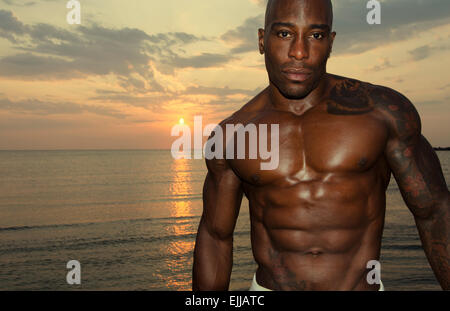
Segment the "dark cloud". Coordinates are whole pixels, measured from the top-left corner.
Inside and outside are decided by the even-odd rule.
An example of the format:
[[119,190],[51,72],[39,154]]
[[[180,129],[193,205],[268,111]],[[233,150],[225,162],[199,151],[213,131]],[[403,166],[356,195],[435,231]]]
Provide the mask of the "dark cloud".
[[418,61],[426,58],[430,55],[431,51],[431,50],[430,46],[427,45],[423,46],[422,46],[408,52],[412,55],[413,60]]
[[[73,32],[48,24],[43,23],[39,23],[34,25],[24,25],[24,29],[30,40],[33,45],[38,44],[42,42],[51,42],[55,40],[59,40],[63,42],[72,42],[77,43],[82,40],[80,40],[80,36]],[[82,27],[79,28],[82,29]]]
[[366,16],[369,11],[366,7],[366,1],[354,0],[340,0],[334,1],[335,7],[335,23],[334,28],[338,34],[334,46],[334,54],[357,54],[378,47],[385,45],[399,43],[397,42],[415,37],[422,32],[437,26],[445,24],[450,22],[450,1],[446,0],[393,0],[381,2],[381,25],[369,25],[366,21]]
[[0,60],[0,76],[22,79],[71,79],[91,75],[105,75],[112,74],[116,76],[120,86],[128,91],[146,93],[150,91],[165,91],[164,86],[157,81],[150,63],[170,67],[167,72],[172,73],[179,68],[200,68],[221,66],[234,58],[229,56],[209,53],[191,56],[185,56],[181,48],[188,44],[192,44],[199,41],[208,41],[209,39],[182,32],[172,32],[156,34],[148,34],[141,30],[133,28],[109,28],[94,24],[87,26],[82,25],[69,30],[43,23],[28,25],[22,23],[10,11],[0,10],[0,35],[13,43],[13,48],[22,52],[15,55],[6,56]]
[[424,45],[409,51],[409,53],[414,61],[419,61],[427,58],[440,51],[442,51],[450,49],[449,45],[445,46],[445,45],[438,46]]
[[45,56],[37,56],[30,53],[23,53],[5,57],[0,60],[0,76],[11,78],[34,79],[42,79],[46,80],[57,79],[68,79],[80,77],[80,74],[75,69],[72,61],[69,61],[58,58]]
[[223,34],[220,38],[228,44],[234,45],[235,47],[231,49],[231,53],[243,53],[251,51],[258,51],[258,37],[257,32],[260,27],[261,29],[264,22],[264,17],[262,14],[255,17],[251,17],[245,20],[243,24],[234,29],[230,30]]
[[[425,31],[437,26],[450,23],[450,0],[391,0],[381,2],[381,25],[369,25],[365,19],[369,11],[366,7],[367,1],[355,0],[340,0],[334,2],[334,28],[338,34],[334,44],[333,53],[337,55],[342,54],[358,54],[374,48],[412,38]],[[224,41],[233,45],[232,53],[257,52],[257,29],[264,26],[264,15],[260,14],[254,17],[249,18],[241,25],[224,33],[220,38]],[[263,4],[262,0],[253,2]]]
[[27,38],[27,44],[17,44],[15,48],[24,52],[0,59],[0,76],[13,77],[21,79],[71,79],[89,75],[103,75],[114,74],[123,82],[122,86],[139,86],[144,90],[163,90],[162,86],[154,79],[154,75],[149,63],[152,58],[145,49],[145,41],[151,39],[148,35],[137,29],[124,28],[116,30],[94,25],[89,27],[81,26],[75,31],[70,31],[47,24],[22,25],[22,39]]
[[25,30],[25,26],[18,20],[16,16],[14,16],[12,12],[0,9],[0,38],[2,37],[8,40],[13,43],[17,43],[16,37],[24,34]]

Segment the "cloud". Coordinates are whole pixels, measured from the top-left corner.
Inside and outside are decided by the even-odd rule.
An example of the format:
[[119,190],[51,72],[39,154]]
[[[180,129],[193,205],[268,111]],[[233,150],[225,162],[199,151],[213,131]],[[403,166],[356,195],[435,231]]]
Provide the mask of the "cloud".
[[[386,0],[381,3],[381,25],[369,25],[365,19],[369,11],[366,7],[367,1],[355,0],[334,0],[334,29],[338,32],[332,52],[336,55],[349,54],[358,54],[374,48],[390,44],[395,44],[400,41],[412,38],[434,27],[450,23],[450,0]],[[264,14],[253,17],[249,18],[241,25],[224,33],[221,37],[226,43],[234,45],[231,53],[245,53],[251,51],[257,51],[257,29],[264,26]],[[249,1],[264,6],[263,1],[255,0]]]
[[0,10],[0,35],[13,43],[13,48],[21,52],[14,55],[6,56],[0,59],[0,76],[19,79],[45,79],[49,80],[58,79],[72,79],[92,75],[115,75],[121,87],[129,91],[137,91],[143,93],[151,91],[165,91],[165,87],[156,80],[153,65],[163,65],[170,68],[167,72],[172,73],[179,68],[201,68],[221,66],[232,60],[232,56],[208,53],[203,53],[199,55],[185,55],[180,49],[186,45],[210,39],[183,32],[173,32],[154,34],[148,34],[140,29],[132,28],[109,28],[95,24],[79,26],[70,30],[43,23],[28,25],[22,23],[10,11]]
[[16,37],[22,35],[25,31],[25,26],[18,20],[16,16],[14,16],[12,12],[0,9],[0,38],[3,37],[11,42],[16,43],[17,42]]
[[85,112],[121,119],[125,119],[127,115],[117,110],[108,107],[96,105],[85,105],[69,102],[46,102],[36,99],[29,99],[18,101],[12,101],[5,97],[0,97],[0,110],[17,113],[43,116],[54,115],[65,115],[80,114]]
[[258,50],[258,29],[263,28],[264,20],[264,15],[260,14],[260,15],[246,19],[243,24],[239,26],[224,33],[220,38],[228,44],[236,46],[229,51],[233,54],[236,53],[244,53],[252,51],[257,52]]
[[[23,3],[19,3],[19,1],[7,0],[2,0],[0,1],[10,6],[32,6],[36,4],[36,2],[34,1],[27,1]],[[48,1],[55,1],[53,0],[45,0]]]
[[[223,87],[190,86],[183,90],[170,92],[147,94],[143,95],[102,89],[97,90],[97,95],[88,99],[92,101],[105,104],[110,103],[119,104],[125,104],[149,110],[160,120],[165,118],[180,110],[186,109],[190,115],[202,115],[207,114],[210,119],[222,120],[229,116],[232,111],[235,111],[245,105],[250,99],[263,90],[264,87],[259,87],[253,90]],[[149,122],[145,120],[142,122]]]
[[22,53],[16,55],[4,57],[5,58],[0,59],[0,75],[4,77],[13,78],[18,77],[26,79],[28,78],[37,79],[68,79],[80,77],[80,73],[76,72],[72,61],[69,61],[58,58],[45,56],[39,56],[29,53]]
[[[74,31],[70,31],[47,24],[24,25],[13,16],[11,12],[0,10],[0,15],[7,18],[0,21],[0,31],[8,32],[7,39],[15,43],[14,49],[21,51],[17,54],[3,57],[0,61],[0,76],[22,79],[69,79],[78,78],[89,75],[103,75],[114,74],[122,80],[126,80],[135,74],[141,79],[146,88],[159,90],[164,89],[155,79],[151,68],[149,64],[152,58],[145,50],[145,40],[150,41],[151,37],[139,30],[127,28],[119,29],[110,29],[95,25],[88,27],[80,26]],[[136,80],[129,83],[136,85]],[[20,44],[17,40],[18,36],[21,40]]]
[[391,64],[390,60],[387,58],[382,58],[379,60],[379,64],[370,67],[365,71],[368,72],[376,72],[391,68],[395,67],[395,66]]
[[426,45],[424,46],[422,46],[410,51],[409,52],[413,59],[414,60],[416,61],[421,60],[426,58],[430,55],[431,51],[431,50],[430,46]]
[[446,46],[444,45],[438,46],[424,45],[409,51],[408,51],[411,56],[413,61],[419,61],[425,59],[438,52],[450,49],[450,46]]
[[[189,86],[184,90],[175,92],[153,93],[143,95],[139,94],[132,94],[128,92],[121,92],[109,90],[104,90],[100,89],[96,91],[97,95],[89,98],[89,100],[104,103],[121,103],[150,110],[156,113],[163,114],[168,112],[167,104],[173,102],[179,102],[181,106],[183,103],[198,104],[200,113],[207,106],[212,107],[216,110],[222,108],[226,109],[231,105],[235,108],[238,106],[242,106],[263,89],[263,87],[259,87],[253,90],[237,89],[226,87]],[[197,95],[202,96],[209,96],[205,101],[204,97],[201,102],[196,97]]]
[[334,1],[335,13],[335,22],[334,29],[338,32],[333,49],[335,54],[358,54],[377,47],[390,44],[395,44],[400,41],[412,38],[423,32],[440,25],[446,24],[450,22],[450,1],[446,0],[397,0],[383,1],[381,4],[381,25],[369,25],[366,21],[366,16],[369,11],[366,7],[366,1],[354,0],[341,0]]
[[157,112],[164,113],[165,111],[163,104],[171,100],[177,99],[174,94],[164,93],[151,93],[142,95],[140,94],[135,94],[127,92],[121,92],[106,90],[96,90],[97,95],[89,98],[90,101],[94,101],[104,103],[121,103],[136,107],[148,109]]
[[169,58],[163,61],[169,64],[175,68],[205,68],[216,67],[224,65],[232,60],[236,58],[230,55],[207,53],[203,53],[195,56],[187,57],[183,57],[176,55]]

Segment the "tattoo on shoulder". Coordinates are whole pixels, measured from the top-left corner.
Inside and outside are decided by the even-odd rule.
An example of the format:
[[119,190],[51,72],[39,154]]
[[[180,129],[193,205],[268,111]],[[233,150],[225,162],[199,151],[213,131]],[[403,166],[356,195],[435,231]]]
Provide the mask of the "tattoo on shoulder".
[[421,129],[420,119],[416,109],[408,99],[401,94],[396,92],[395,91],[380,87],[376,87],[371,93],[371,97],[374,103],[376,103],[378,109],[383,112],[386,117],[390,122],[389,123],[393,126],[392,130],[398,134],[399,138],[406,139],[412,136],[417,136]]
[[367,113],[373,110],[373,102],[370,98],[370,90],[367,85],[359,81],[351,79],[340,79],[331,90],[329,95],[329,99],[327,106],[328,113],[339,115],[358,115]]

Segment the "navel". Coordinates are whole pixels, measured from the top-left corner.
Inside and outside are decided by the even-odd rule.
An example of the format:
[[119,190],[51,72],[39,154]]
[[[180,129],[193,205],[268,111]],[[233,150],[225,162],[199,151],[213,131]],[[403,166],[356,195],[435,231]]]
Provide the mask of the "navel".
[[313,250],[309,252],[306,254],[313,256],[311,257],[316,258],[323,254],[323,252],[318,250]]

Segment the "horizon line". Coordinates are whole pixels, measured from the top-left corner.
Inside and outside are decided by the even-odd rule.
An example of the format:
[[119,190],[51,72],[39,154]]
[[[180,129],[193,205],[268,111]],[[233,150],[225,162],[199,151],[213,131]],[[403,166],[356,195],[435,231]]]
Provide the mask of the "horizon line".
[[[171,151],[170,147],[166,149],[164,148],[122,148],[124,149],[118,148],[113,148],[97,149],[91,148],[81,149],[70,148],[68,149],[0,149],[0,153],[1,152],[9,151],[7,152],[16,151],[14,152],[21,151]],[[443,147],[440,146],[436,147],[431,147],[435,150],[444,149],[450,150],[450,146],[448,147]],[[198,150],[196,149],[191,149],[191,151],[193,151]],[[197,149],[199,150],[203,150],[204,149]]]

